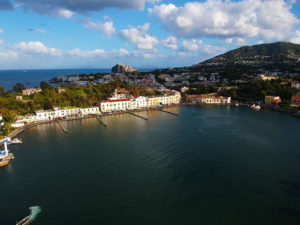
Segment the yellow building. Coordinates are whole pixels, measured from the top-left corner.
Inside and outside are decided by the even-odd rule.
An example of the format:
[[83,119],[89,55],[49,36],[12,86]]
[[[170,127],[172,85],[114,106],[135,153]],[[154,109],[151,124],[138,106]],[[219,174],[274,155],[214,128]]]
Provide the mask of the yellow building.
[[270,105],[273,103],[278,102],[282,101],[281,100],[279,96],[265,96],[265,104]]
[[162,97],[151,97],[148,99],[147,106],[148,107],[153,107],[160,106],[161,98]]
[[263,74],[259,75],[259,77],[260,79],[265,81],[268,80],[277,80],[278,78],[278,76],[266,75]]

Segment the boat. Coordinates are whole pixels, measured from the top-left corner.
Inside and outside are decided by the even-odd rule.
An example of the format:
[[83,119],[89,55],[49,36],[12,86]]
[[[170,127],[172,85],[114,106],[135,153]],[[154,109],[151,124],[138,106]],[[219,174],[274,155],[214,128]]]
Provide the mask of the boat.
[[237,103],[234,105],[237,107],[240,105]]
[[17,225],[26,225],[30,223],[30,216],[28,216],[24,218],[20,221],[15,224]]
[[258,105],[256,105],[254,104],[249,107],[252,109],[260,110],[262,108]]
[[14,155],[11,153],[9,151],[7,147],[7,143],[11,140],[8,136],[7,138],[0,139],[0,145],[4,144],[4,150],[0,150],[0,167],[2,167],[7,166],[10,162],[11,159],[14,159]]
[[300,119],[300,111],[299,111],[296,113],[291,115],[294,117],[299,117]]
[[38,206],[33,206],[29,208],[31,212],[32,213],[28,216],[27,216],[20,221],[15,224],[17,225],[27,225],[32,222],[34,221],[37,216],[41,211],[41,208]]
[[7,143],[9,144],[22,144],[23,143],[21,139],[17,138],[13,139],[12,140]]

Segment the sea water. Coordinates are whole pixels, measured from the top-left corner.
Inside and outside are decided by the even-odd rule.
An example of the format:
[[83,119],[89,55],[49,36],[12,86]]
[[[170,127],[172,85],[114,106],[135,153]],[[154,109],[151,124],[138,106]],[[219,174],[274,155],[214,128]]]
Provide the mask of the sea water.
[[57,123],[45,124],[26,131],[19,137],[24,141],[22,145],[9,146],[15,158],[8,167],[0,168],[0,224],[14,224],[17,219],[22,218],[27,214],[28,206],[39,205],[43,210],[31,225],[90,225],[94,224],[109,225],[199,225],[255,225],[259,224],[272,225],[293,225],[300,224],[300,159],[299,136],[300,120],[283,113],[266,110],[254,111],[246,107],[214,106],[183,106],[166,109],[180,115],[176,116],[157,111],[140,112],[139,115],[150,117],[147,121],[129,114],[107,116],[102,118],[108,127],[102,126],[96,118],[63,122],[69,133],[65,134]]

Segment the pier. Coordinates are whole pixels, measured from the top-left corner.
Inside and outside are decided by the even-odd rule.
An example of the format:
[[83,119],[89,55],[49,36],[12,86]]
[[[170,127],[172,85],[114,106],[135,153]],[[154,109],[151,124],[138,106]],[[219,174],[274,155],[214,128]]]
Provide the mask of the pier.
[[57,120],[58,123],[64,132],[67,133],[69,132],[63,125],[61,121]]
[[98,121],[105,127],[109,126],[104,122],[100,116],[97,116]]
[[137,114],[127,111],[127,113],[131,114],[132,115],[140,118],[145,120],[149,120],[147,119],[149,118],[141,116]]
[[0,145],[4,144],[4,151],[1,151],[0,149],[0,167],[2,167],[7,166],[10,162],[11,159],[14,159],[14,155],[11,153],[9,151],[7,147],[7,143],[11,140],[9,137],[5,138],[0,140]]
[[178,116],[178,114],[171,112],[161,109],[156,109],[159,111],[171,114],[177,116]]

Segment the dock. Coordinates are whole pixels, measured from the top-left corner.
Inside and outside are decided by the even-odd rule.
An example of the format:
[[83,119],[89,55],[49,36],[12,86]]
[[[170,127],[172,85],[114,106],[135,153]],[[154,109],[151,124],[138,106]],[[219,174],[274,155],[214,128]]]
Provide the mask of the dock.
[[0,167],[3,167],[8,165],[13,158],[14,160],[14,155],[11,153],[9,153],[6,157],[2,158],[2,160],[0,162]]
[[145,120],[149,120],[147,119],[149,118],[141,116],[137,114],[127,111],[127,113],[131,114],[132,115],[140,118]]
[[65,128],[60,120],[57,120],[58,123],[62,129],[65,133],[66,133],[70,132]]
[[105,127],[109,126],[104,122],[100,116],[97,116],[98,121]]
[[0,139],[0,145],[4,145],[4,151],[0,150],[0,167],[2,167],[7,166],[10,162],[11,159],[14,159],[14,155],[11,153],[9,151],[7,147],[8,142],[12,140],[10,139],[12,138],[6,137],[2,139]]
[[178,116],[178,114],[164,110],[165,109],[156,109],[159,111],[171,114],[177,116]]

